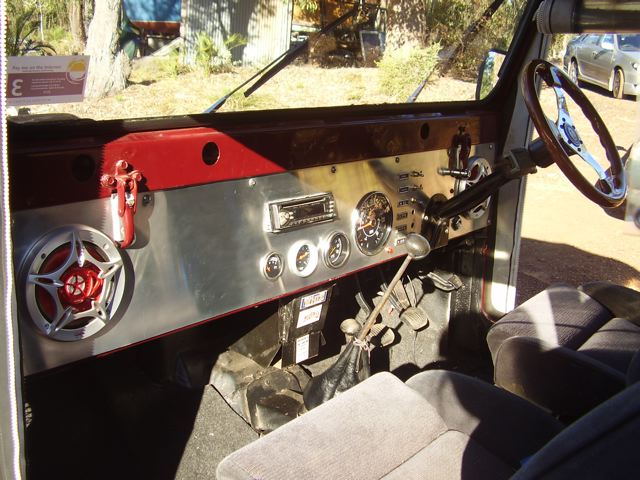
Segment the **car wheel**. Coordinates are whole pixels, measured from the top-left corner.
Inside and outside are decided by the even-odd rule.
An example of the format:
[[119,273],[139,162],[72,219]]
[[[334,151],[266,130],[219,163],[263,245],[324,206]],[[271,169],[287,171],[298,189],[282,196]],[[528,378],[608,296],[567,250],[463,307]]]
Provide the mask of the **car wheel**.
[[624,97],[624,72],[620,69],[615,69],[613,76],[613,87],[612,91],[614,97],[619,99]]
[[571,60],[571,62],[569,68],[569,76],[571,80],[572,80],[574,84],[579,85],[578,72],[578,68],[576,60]]

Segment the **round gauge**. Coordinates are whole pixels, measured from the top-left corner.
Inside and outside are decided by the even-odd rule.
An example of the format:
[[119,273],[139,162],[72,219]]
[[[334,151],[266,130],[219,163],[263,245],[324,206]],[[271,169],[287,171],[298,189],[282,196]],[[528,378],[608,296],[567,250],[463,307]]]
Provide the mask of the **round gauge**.
[[318,262],[318,252],[316,247],[312,243],[302,240],[293,244],[288,253],[288,261],[290,270],[295,274],[302,277],[307,277],[316,269]]
[[332,268],[337,268],[343,265],[346,261],[350,252],[350,248],[349,241],[345,234],[340,232],[334,232],[326,240],[323,257],[326,265]]
[[284,262],[283,257],[279,254],[274,252],[269,254],[263,259],[262,264],[262,271],[264,276],[269,280],[275,280],[280,277],[283,271],[284,266]]
[[371,192],[363,197],[357,205],[355,213],[355,236],[356,244],[362,253],[366,255],[373,255],[381,251],[388,239],[391,231],[393,219],[393,211],[388,199],[383,193],[377,192]]

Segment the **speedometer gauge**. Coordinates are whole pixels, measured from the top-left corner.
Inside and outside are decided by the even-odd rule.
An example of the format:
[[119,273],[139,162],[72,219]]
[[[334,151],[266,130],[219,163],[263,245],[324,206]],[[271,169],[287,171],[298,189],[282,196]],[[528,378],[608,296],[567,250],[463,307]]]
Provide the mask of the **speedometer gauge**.
[[363,197],[356,207],[355,231],[356,244],[362,253],[366,255],[373,255],[381,251],[388,239],[391,231],[393,219],[393,211],[390,203],[388,199],[383,193],[377,192],[371,192]]

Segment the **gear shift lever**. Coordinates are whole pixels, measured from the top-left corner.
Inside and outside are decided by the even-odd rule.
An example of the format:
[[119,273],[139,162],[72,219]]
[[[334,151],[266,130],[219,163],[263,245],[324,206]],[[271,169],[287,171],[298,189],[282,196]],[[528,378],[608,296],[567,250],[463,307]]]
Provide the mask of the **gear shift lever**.
[[395,286],[402,277],[408,266],[412,260],[419,260],[424,258],[431,252],[431,247],[427,239],[421,235],[414,233],[410,233],[406,238],[405,244],[408,254],[398,271],[387,287],[381,299],[369,316],[356,338],[362,342],[373,326],[379,314],[391,295]]
[[373,327],[380,312],[390,296],[395,286],[402,277],[410,262],[415,259],[421,259],[427,256],[431,249],[428,241],[420,235],[411,233],[407,236],[405,244],[408,254],[398,271],[388,286],[381,299],[369,316],[367,320],[358,333],[356,338],[348,343],[334,364],[321,374],[311,379],[305,388],[303,394],[304,403],[307,409],[312,409],[330,399],[337,394],[350,388],[369,376],[369,369],[368,348],[366,344],[366,337]]

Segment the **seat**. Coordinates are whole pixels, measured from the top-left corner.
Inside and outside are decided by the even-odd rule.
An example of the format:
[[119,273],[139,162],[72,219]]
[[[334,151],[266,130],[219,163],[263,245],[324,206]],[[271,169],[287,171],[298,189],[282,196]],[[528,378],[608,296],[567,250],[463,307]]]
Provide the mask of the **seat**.
[[577,478],[627,478],[640,467],[640,458],[635,453],[640,426],[640,383],[636,383],[566,429],[553,417],[529,402],[477,379],[446,371],[431,371],[418,374],[404,383],[390,373],[379,373],[278,429],[226,457],[218,466],[217,478],[221,480],[258,479],[428,479]]
[[493,325],[487,334],[487,342],[493,359],[495,384],[568,419],[579,417],[627,386],[630,365],[640,363],[638,352],[640,348],[640,292],[606,282],[595,282],[577,288],[562,284],[551,286],[522,304]]

